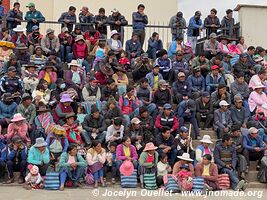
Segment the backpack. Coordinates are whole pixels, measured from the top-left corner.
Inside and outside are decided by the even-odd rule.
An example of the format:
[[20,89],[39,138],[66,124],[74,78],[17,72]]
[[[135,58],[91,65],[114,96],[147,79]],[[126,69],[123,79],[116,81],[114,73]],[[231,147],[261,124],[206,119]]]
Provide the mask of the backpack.
[[222,174],[218,175],[218,184],[220,189],[225,190],[229,189],[230,187],[230,182],[229,175],[227,174]]
[[204,187],[204,178],[202,177],[194,177],[193,180],[193,186],[192,191],[195,192],[202,192]]
[[263,183],[267,183],[267,156],[264,156],[261,161],[261,166],[259,171],[257,175],[257,177],[259,181],[259,182]]
[[137,186],[137,171],[136,168],[131,176],[127,176],[121,175],[121,187],[124,188],[136,188]]
[[47,172],[46,175],[45,182],[44,180],[44,185],[45,189],[50,190],[58,190],[60,186],[59,173],[57,172]]
[[145,175],[144,173],[144,185],[146,189],[151,190],[156,190],[158,188],[156,182],[156,177],[155,173],[149,173],[151,174],[146,173]]
[[167,191],[175,193],[179,192],[179,186],[175,179],[171,176],[173,175],[164,175],[167,176],[168,181],[169,182],[165,183],[165,191]]

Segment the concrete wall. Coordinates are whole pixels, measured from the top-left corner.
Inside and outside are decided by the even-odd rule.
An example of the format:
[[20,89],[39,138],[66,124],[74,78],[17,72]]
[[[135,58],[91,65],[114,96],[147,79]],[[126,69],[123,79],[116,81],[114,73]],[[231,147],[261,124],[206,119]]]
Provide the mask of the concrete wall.
[[247,7],[243,6],[245,7],[240,7],[239,11],[238,9],[238,13],[241,29],[241,35],[245,37],[245,40],[248,46],[252,45],[255,46],[262,46],[263,48],[267,48],[266,31],[266,29],[267,7],[257,7],[259,6],[252,7],[254,6]]

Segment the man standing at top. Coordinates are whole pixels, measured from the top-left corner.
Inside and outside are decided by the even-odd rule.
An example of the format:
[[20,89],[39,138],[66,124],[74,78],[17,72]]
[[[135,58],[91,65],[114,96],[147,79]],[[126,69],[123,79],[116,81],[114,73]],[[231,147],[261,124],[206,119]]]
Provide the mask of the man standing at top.
[[38,12],[35,8],[35,4],[33,3],[29,3],[26,7],[30,8],[29,9],[29,11],[27,11],[25,18],[26,21],[28,22],[26,27],[27,29],[27,34],[31,33],[32,29],[33,26],[35,25],[39,27],[40,27],[39,24],[40,23],[45,21],[45,18],[39,10]]
[[226,17],[225,15],[221,22],[221,26],[223,31],[223,35],[230,37],[233,35],[233,29],[235,22],[234,18],[233,17],[233,10],[229,9],[227,9],[226,12]]
[[202,20],[200,19],[201,15],[201,13],[200,11],[196,11],[194,16],[190,18],[188,29],[188,31],[187,33],[189,42],[191,42],[192,46],[193,53],[195,53],[197,41],[197,37],[200,35],[200,31],[202,31]]
[[184,18],[183,19],[183,14],[180,10],[176,15],[171,17],[169,24],[169,25],[171,28],[172,37],[172,41],[176,40],[179,36],[179,38],[183,38],[185,36],[183,35],[184,31],[183,28],[187,27],[186,26],[186,22]]
[[62,22],[62,24],[61,28],[66,27],[67,27],[69,32],[72,32],[74,24],[76,23],[76,16],[75,11],[76,13],[76,8],[74,6],[70,6],[68,12],[66,12],[62,13],[59,19],[58,18],[58,22]]
[[23,20],[23,14],[20,10],[20,4],[19,2],[15,2],[13,6],[13,9],[12,9],[8,11],[6,21],[7,19],[7,27],[10,31],[11,30],[14,28],[16,28],[17,25],[21,25],[21,21]]
[[143,46],[145,38],[145,27],[148,23],[148,19],[147,14],[146,16],[144,12],[145,6],[143,4],[139,4],[137,9],[139,10],[137,12],[133,12],[132,16],[133,32],[133,33],[137,35],[139,40],[141,44],[141,48],[143,48]]
[[88,7],[85,6],[84,5],[80,11],[82,12],[79,15],[79,19],[80,23],[90,23],[90,25],[81,25],[81,30],[82,32],[86,32],[88,30],[93,30],[94,28],[93,24],[94,20],[94,15],[90,12],[89,11]]

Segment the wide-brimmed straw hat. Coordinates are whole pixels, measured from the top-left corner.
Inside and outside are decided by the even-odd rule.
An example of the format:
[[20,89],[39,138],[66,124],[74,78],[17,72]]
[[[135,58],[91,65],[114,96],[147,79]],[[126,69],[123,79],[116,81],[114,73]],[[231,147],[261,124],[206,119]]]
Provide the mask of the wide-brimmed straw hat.
[[214,142],[211,141],[211,137],[208,135],[203,135],[203,137],[200,141],[200,142],[208,144],[212,144]]
[[134,170],[134,166],[132,162],[127,160],[125,160],[120,167],[120,172],[125,176],[131,176],[133,174]]
[[43,147],[48,145],[47,144],[43,137],[38,137],[40,138],[36,138],[36,141],[34,145],[33,146],[37,148],[39,147]]
[[12,118],[11,122],[16,122],[21,121],[26,119],[20,114],[22,113],[17,113],[13,116],[13,120]]
[[189,154],[187,153],[183,153],[182,156],[178,156],[176,157],[182,160],[193,162],[193,160],[191,159]]
[[159,148],[155,146],[154,145],[151,141],[150,143],[147,143],[144,150],[143,151],[155,150]]
[[22,27],[22,25],[17,25],[16,28],[13,29],[14,32],[23,32],[27,30],[27,29]]

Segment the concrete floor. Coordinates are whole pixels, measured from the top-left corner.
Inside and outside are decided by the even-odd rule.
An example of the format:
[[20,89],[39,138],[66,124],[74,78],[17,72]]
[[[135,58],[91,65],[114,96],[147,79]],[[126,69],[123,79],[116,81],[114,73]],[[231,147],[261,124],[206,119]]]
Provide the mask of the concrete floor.
[[[186,197],[181,194],[173,194],[165,193],[161,190],[151,191],[138,189],[130,190],[132,189],[115,188],[103,188],[95,189],[91,188],[81,189],[67,189],[63,192],[57,191],[50,191],[42,190],[28,191],[20,187],[14,186],[8,187],[2,186],[4,187],[0,187],[0,199],[3,200],[66,200],[86,200],[99,199],[103,200],[118,199],[125,199],[140,200],[143,196],[146,200],[169,199],[167,200],[178,199],[192,199],[225,200],[247,200],[266,199],[267,195],[267,189],[249,189],[242,193],[234,193],[230,190],[226,191],[228,196],[218,196],[218,194],[214,194],[214,196],[194,196]],[[108,191],[109,196],[105,196],[107,191]]]

